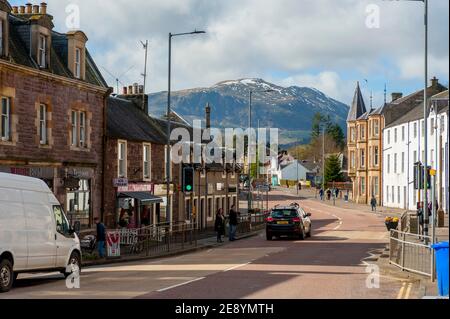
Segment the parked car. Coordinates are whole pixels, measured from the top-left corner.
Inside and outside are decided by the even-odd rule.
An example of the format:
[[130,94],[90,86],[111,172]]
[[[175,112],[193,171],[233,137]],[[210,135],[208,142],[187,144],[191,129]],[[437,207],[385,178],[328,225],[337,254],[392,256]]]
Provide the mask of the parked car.
[[80,242],[74,230],[70,227],[62,207],[47,185],[41,180],[33,178],[15,175],[0,173],[0,293],[9,292],[19,273],[36,272],[47,272],[59,271],[67,277],[76,269],[81,269],[81,255]]
[[266,234],[267,240],[271,240],[274,236],[278,237],[287,236],[294,236],[302,240],[307,237],[311,237],[312,229],[311,214],[305,212],[297,203],[283,207],[279,206],[274,208],[271,212],[270,216],[266,219]]

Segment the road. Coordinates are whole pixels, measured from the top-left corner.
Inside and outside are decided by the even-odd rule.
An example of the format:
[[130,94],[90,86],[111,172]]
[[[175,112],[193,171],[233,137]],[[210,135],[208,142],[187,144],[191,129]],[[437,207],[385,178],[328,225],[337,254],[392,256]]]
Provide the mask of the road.
[[[305,241],[284,239],[268,241],[263,234],[233,243],[229,243],[217,248],[163,259],[93,267],[83,269],[79,289],[67,289],[64,279],[58,274],[42,274],[20,275],[15,287],[10,293],[1,295],[0,298],[82,298],[97,299],[110,298],[127,299],[131,298],[148,299],[180,298],[187,299],[298,299],[302,298],[319,299],[332,299],[413,298],[415,288],[399,279],[381,276],[379,287],[368,288],[367,282],[372,282],[369,276],[371,251],[384,248],[388,240],[382,217],[375,214],[362,213],[352,210],[332,207],[310,198],[299,201],[305,210],[312,213],[313,227],[313,236]],[[277,191],[271,194],[271,204],[288,204],[299,200],[293,195]]]

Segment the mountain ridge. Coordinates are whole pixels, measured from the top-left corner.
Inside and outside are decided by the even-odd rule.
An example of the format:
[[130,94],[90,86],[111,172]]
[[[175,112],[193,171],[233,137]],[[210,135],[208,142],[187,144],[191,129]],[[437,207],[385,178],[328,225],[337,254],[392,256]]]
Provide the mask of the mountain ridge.
[[[315,113],[319,112],[325,115],[329,115],[332,121],[338,124],[346,131],[346,122],[349,106],[330,97],[315,88],[296,86],[283,87],[258,78],[244,78],[236,80],[228,80],[219,82],[210,87],[196,88],[171,92],[172,108],[191,123],[195,119],[205,119],[205,107],[208,102],[211,107],[211,122],[213,126],[221,128],[228,127],[248,127],[248,111],[250,91],[253,91],[252,100],[252,107],[253,127],[257,127],[259,121],[261,127],[276,127],[280,129],[280,144],[286,144],[298,142],[308,142],[311,130],[312,120]],[[155,116],[164,116],[167,104],[167,91],[149,94],[149,113]]]

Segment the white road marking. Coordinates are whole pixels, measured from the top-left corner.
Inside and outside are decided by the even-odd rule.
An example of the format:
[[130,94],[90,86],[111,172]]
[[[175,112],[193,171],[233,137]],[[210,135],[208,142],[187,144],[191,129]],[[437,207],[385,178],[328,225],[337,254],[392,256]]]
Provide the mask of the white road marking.
[[235,266],[232,267],[223,271],[223,272],[227,272],[243,267],[248,265],[252,262],[249,262],[247,263]]
[[397,299],[403,299],[404,289],[405,291],[406,284],[407,283],[403,282],[402,287],[399,292],[397,296]]
[[405,293],[404,299],[409,299],[411,292],[413,284],[411,282],[410,284],[409,282],[408,287],[406,291],[406,295]]
[[205,279],[205,277],[200,277],[202,278],[198,278],[179,284],[175,285],[165,288],[157,290],[157,292],[163,292],[176,288],[195,282]]

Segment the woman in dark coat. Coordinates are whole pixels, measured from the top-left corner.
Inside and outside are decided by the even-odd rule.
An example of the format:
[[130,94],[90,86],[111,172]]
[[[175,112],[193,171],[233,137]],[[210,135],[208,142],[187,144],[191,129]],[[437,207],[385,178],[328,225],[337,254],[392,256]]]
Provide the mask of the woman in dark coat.
[[216,215],[215,226],[215,230],[217,234],[217,241],[218,243],[222,243],[222,236],[226,235],[225,234],[225,219],[223,214],[223,210],[220,208],[219,208]]

